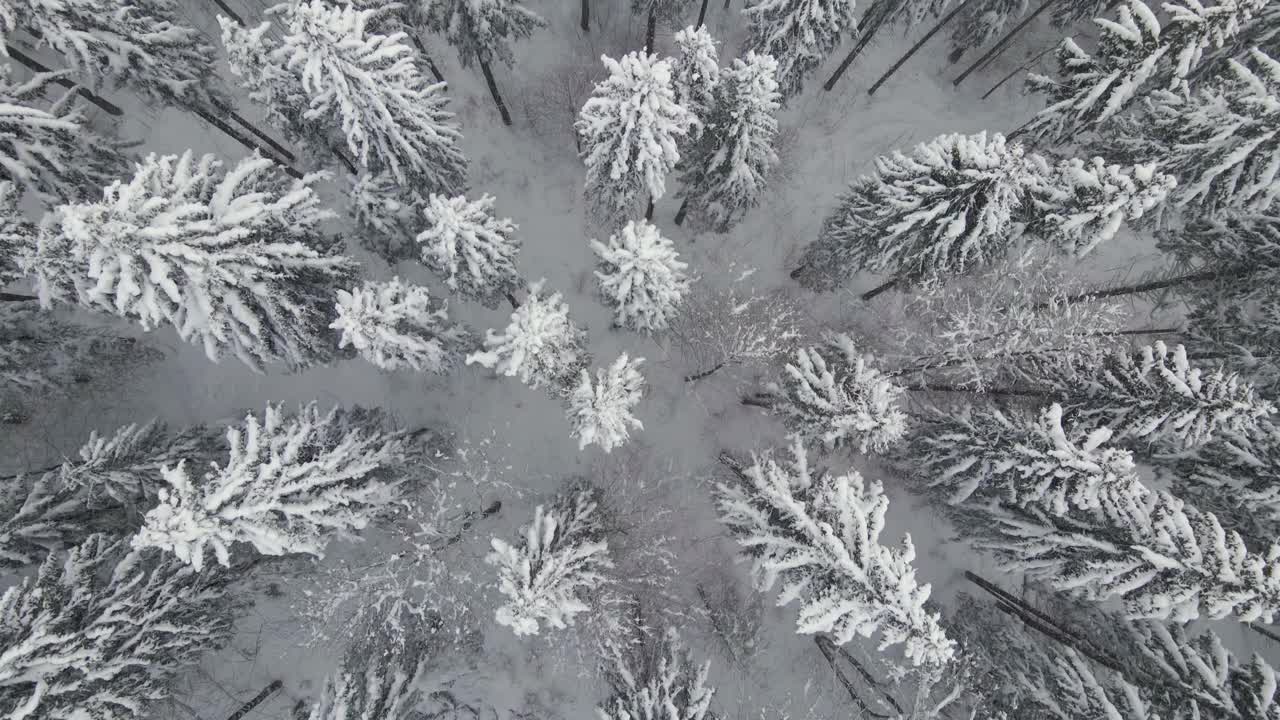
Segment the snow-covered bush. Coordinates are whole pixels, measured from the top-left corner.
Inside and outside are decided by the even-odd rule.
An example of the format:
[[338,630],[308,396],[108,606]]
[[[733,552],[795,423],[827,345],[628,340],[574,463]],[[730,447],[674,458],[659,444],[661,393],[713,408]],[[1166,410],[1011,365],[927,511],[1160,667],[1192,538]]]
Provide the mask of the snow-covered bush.
[[495,537],[492,541],[493,550],[485,560],[498,568],[499,590],[508,599],[494,614],[498,623],[510,627],[518,635],[537,635],[541,629],[540,622],[561,630],[574,622],[574,616],[591,609],[592,592],[608,581],[603,571],[613,567],[598,510],[600,491],[582,484],[573,484],[559,495],[550,507],[537,506],[532,523],[522,528],[522,541],[517,547]]
[[492,308],[522,284],[515,266],[521,243],[514,234],[519,227],[508,218],[499,219],[493,214],[494,198],[486,194],[474,201],[468,201],[464,196],[448,197],[432,194],[421,211],[427,225],[416,237],[422,262],[441,276],[451,290]]
[[589,244],[600,260],[596,274],[601,292],[615,309],[615,325],[648,332],[665,330],[675,315],[690,286],[690,279],[685,272],[688,265],[680,260],[671,240],[661,235],[657,227],[643,220],[630,221],[616,233],[610,236],[607,244],[593,239]]
[[147,330],[169,323],[184,340],[202,345],[208,358],[216,360],[229,351],[256,370],[272,360],[300,366],[331,359],[336,352],[328,324],[334,290],[352,277],[355,263],[339,254],[337,240],[322,235],[320,225],[332,217],[311,187],[322,175],[291,182],[272,161],[254,154],[226,171],[213,155],[198,157],[188,150],[184,155],[150,156],[137,166],[133,179],[108,186],[99,202],[63,205],[42,229],[36,247],[19,260],[24,270],[35,277],[37,290],[45,306],[61,299],[136,320]]
[[597,219],[611,229],[639,216],[643,201],[656,201],[666,193],[665,177],[680,160],[678,146],[695,125],[696,119],[690,111],[678,103],[673,85],[670,62],[652,54],[632,52],[617,60],[605,56],[601,58],[610,76],[596,85],[593,95],[583,106],[575,127],[581,139],[583,159],[586,165],[585,195]]
[[907,419],[899,404],[902,389],[877,369],[870,366],[849,335],[834,334],[822,345],[798,349],[793,360],[784,366],[781,382],[770,386],[770,392],[777,396],[772,410],[783,417],[789,429],[807,440],[820,440],[826,448],[852,447],[861,452],[882,452],[898,441],[906,431]]
[[539,297],[546,280],[541,280],[530,285],[526,299],[511,315],[511,321],[501,335],[491,329],[487,331],[483,350],[466,356],[466,364],[474,363],[493,370],[499,375],[514,377],[533,388],[548,387],[553,394],[562,394],[578,376],[579,371],[591,362],[585,347],[585,333],[569,319],[568,308],[559,292]]
[[781,579],[779,605],[799,600],[798,633],[829,633],[837,644],[879,632],[881,649],[900,644],[912,664],[945,663],[954,655],[954,645],[946,636],[936,615],[925,608],[931,587],[917,583],[912,565],[916,553],[908,535],[900,549],[879,543],[888,502],[879,481],[866,482],[856,470],[843,474],[812,471],[800,437],[793,437],[791,462],[778,462],[770,452],[755,457],[751,466],[744,467],[724,455],[721,459],[733,469],[738,481],[716,484],[716,500],[721,519],[752,561],[752,575],[759,591],[768,591]]
[[641,647],[624,650],[615,642],[608,645],[609,655],[606,675],[612,691],[612,696],[596,709],[599,720],[630,720],[660,716],[668,720],[701,720],[715,716],[709,712],[715,689],[707,685],[710,662],[697,665],[674,629],[669,629],[659,638],[646,640]]
[[395,471],[402,460],[406,446],[400,434],[384,431],[379,418],[336,409],[324,414],[312,403],[291,416],[274,406],[268,406],[262,419],[247,415],[243,428],[231,427],[227,430],[229,453],[226,463],[215,463],[196,481],[190,477],[186,459],[160,471],[168,486],[159,492],[160,504],[146,514],[144,525],[132,541],[135,547],[155,546],[164,549],[200,569],[208,548],[221,565],[228,566],[232,544],[243,541],[265,556],[304,553],[320,557],[330,535],[363,528],[380,508],[396,499],[401,490]]
[[341,332],[338,348],[350,346],[362,357],[381,369],[394,370],[404,367],[432,373],[446,373],[456,366],[464,350],[472,344],[472,338],[464,326],[451,322],[447,313],[447,303],[434,301],[425,287],[401,284],[398,277],[386,282],[366,281],[362,286],[337,292],[337,319],[329,326]]
[[633,416],[632,410],[642,397],[645,380],[638,369],[644,358],[630,359],[624,352],[609,368],[597,370],[595,383],[586,369],[581,370],[579,381],[566,397],[567,415],[572,427],[571,436],[579,440],[579,451],[592,444],[598,444],[606,453],[629,440],[631,428],[643,429],[643,424]]

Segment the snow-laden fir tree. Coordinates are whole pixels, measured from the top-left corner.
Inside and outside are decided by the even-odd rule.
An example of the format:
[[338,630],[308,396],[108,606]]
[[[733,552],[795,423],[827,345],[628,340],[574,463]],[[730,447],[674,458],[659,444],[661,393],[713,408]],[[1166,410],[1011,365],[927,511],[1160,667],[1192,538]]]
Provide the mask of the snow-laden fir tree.
[[750,24],[750,34],[742,50],[774,57],[778,64],[777,78],[782,95],[788,98],[800,93],[807,75],[820,66],[845,37],[856,34],[855,0],[755,0],[742,10]]
[[1181,455],[1169,475],[1175,493],[1180,497],[1212,511],[1251,542],[1259,544],[1280,534],[1280,429],[1268,421],[1249,434],[1224,434],[1213,442]]
[[492,551],[485,560],[498,568],[498,588],[507,600],[495,613],[497,623],[510,627],[518,635],[537,635],[545,624],[551,628],[562,629],[573,623],[575,616],[591,609],[589,603],[597,590],[608,581],[605,571],[613,567],[599,510],[600,490],[584,483],[574,483],[560,492],[550,507],[537,506],[532,522],[521,530],[521,540],[516,546],[497,538],[492,539]]
[[433,299],[426,287],[402,284],[397,276],[390,281],[367,281],[359,287],[337,291],[336,318],[330,327],[342,333],[338,343],[339,348],[350,346],[363,358],[385,371],[404,368],[440,374],[448,372],[457,365],[465,349],[473,345],[472,336],[463,325],[450,321],[447,310],[447,303]]
[[644,358],[631,359],[624,352],[606,369],[597,370],[594,383],[588,369],[581,370],[579,380],[566,397],[567,415],[572,427],[571,436],[579,440],[579,451],[592,444],[598,445],[607,453],[628,441],[631,429],[643,429],[643,425],[632,413],[633,408],[642,398],[645,381],[638,369]]
[[779,382],[770,385],[773,412],[781,416],[789,429],[805,440],[820,440],[826,449],[846,447],[855,448],[862,453],[884,451],[901,439],[907,428],[907,416],[900,406],[902,388],[868,362],[849,335],[840,333],[829,336],[823,344],[801,348],[784,367]]
[[1163,203],[1178,184],[1174,176],[1157,170],[1154,165],[1137,165],[1129,168],[1108,164],[1099,156],[1087,161],[1074,158],[1060,161],[1051,170],[1042,157],[1032,155],[1032,161],[1040,165],[1039,177],[1030,189],[1031,218],[1028,223],[1028,231],[1047,240],[1065,253],[1079,257],[1089,254],[1100,244],[1112,240],[1124,222],[1138,221]]
[[[1014,20],[1025,14],[1028,9],[1027,0],[977,0],[966,5],[957,18],[951,36],[951,51],[949,55],[950,62],[957,62],[969,49],[979,49],[1003,31]],[[1064,5],[1076,3],[1061,3]]]
[[521,382],[534,388],[546,387],[555,395],[563,394],[591,360],[585,347],[586,334],[569,318],[568,308],[559,292],[541,295],[545,282],[544,278],[530,285],[524,302],[511,314],[511,321],[501,334],[488,329],[484,342],[484,349],[466,356],[466,364],[478,364],[506,377],[517,377]]
[[332,358],[336,351],[328,325],[334,289],[350,282],[355,263],[338,254],[338,240],[321,235],[320,225],[331,217],[311,187],[322,175],[291,181],[274,162],[254,154],[226,170],[213,155],[196,156],[190,150],[182,155],[147,156],[129,181],[112,183],[98,202],[63,205],[42,229],[36,248],[20,261],[25,271],[34,276],[42,304],[68,301],[138,321],[146,329],[171,324],[184,340],[201,345],[212,361],[229,352],[256,369],[275,360],[299,367]]
[[18,261],[19,257],[35,245],[38,231],[37,224],[31,221],[19,207],[22,196],[22,192],[14,182],[7,180],[0,180],[0,286],[8,285],[18,279],[22,274]]
[[[423,682],[429,666],[428,645],[421,634],[432,632],[408,612],[373,628],[361,627],[362,634],[356,637],[346,651],[339,669],[326,679],[319,697],[312,707],[308,720],[349,720],[357,718],[384,720],[412,720],[423,697]],[[394,638],[388,624],[395,624],[401,634]]]
[[1058,78],[1032,73],[1028,78],[1028,87],[1047,96],[1048,104],[1024,128],[1031,135],[1058,142],[1074,141],[1079,133],[1095,131],[1130,108],[1136,99],[1162,88],[1185,92],[1188,77],[1198,65],[1206,48],[1223,45],[1266,4],[1265,0],[1225,0],[1215,5],[1204,5],[1196,0],[1163,5],[1170,17],[1164,28],[1151,8],[1141,0],[1128,0],[1117,7],[1115,20],[1098,19],[1099,40],[1092,56],[1070,38],[1065,39],[1058,52]]
[[643,220],[628,221],[620,230],[609,237],[607,244],[593,239],[589,244],[599,259],[596,275],[601,293],[614,309],[614,325],[650,333],[665,330],[677,313],[688,292],[691,280],[686,273],[688,265],[680,259],[671,240],[661,235],[657,227]]
[[749,51],[745,56],[734,60],[732,66],[723,72],[715,94],[713,109],[705,118],[706,129],[691,146],[682,165],[681,189],[676,195],[686,201],[676,219],[678,223],[690,208],[700,224],[724,232],[741,219],[744,213],[759,204],[768,176],[779,160],[776,150],[778,127],[776,115],[781,101],[777,81],[777,64],[772,57]]
[[61,54],[76,77],[95,90],[125,85],[152,102],[204,107],[225,97],[208,71],[215,64],[215,52],[203,33],[179,22],[177,4],[169,0],[7,0],[0,12],[0,31],[8,38],[20,29],[36,39],[37,43]]
[[706,281],[693,285],[689,298],[671,325],[670,335],[691,372],[684,379],[691,382],[706,378],[724,369],[737,366],[766,367],[788,354],[807,335],[806,318],[802,308],[786,293],[779,290],[763,292],[736,288],[718,289],[708,287]]
[[715,689],[708,685],[709,661],[698,666],[674,629],[668,629],[660,638],[645,639],[639,647],[621,648],[617,642],[609,642],[605,673],[612,695],[596,709],[599,720],[630,720],[661,717],[667,720],[702,720],[716,717],[709,711]]
[[0,568],[17,568],[38,563],[50,553],[76,545],[90,534],[128,535],[136,530],[138,513],[153,505],[163,484],[161,468],[186,458],[197,464],[207,464],[223,449],[215,433],[200,425],[175,433],[154,420],[148,424],[123,426],[105,437],[93,432],[75,456],[58,466],[4,479],[4,489],[0,494]]
[[159,504],[147,513],[143,527],[133,539],[134,547],[158,546],[197,568],[203,567],[206,550],[226,567],[234,543],[248,543],[262,555],[309,554],[319,557],[331,535],[362,529],[381,508],[399,497],[402,487],[398,471],[407,447],[402,434],[385,430],[383,417],[336,409],[323,413],[312,403],[289,415],[277,406],[268,406],[262,419],[249,414],[241,427],[227,428],[228,457],[225,462],[210,464],[201,477],[193,479],[190,474],[203,468],[185,459],[160,471],[167,486],[159,491]]
[[493,212],[495,199],[487,193],[471,202],[463,196],[449,197],[432,194],[420,211],[427,225],[416,237],[422,262],[442,277],[450,290],[492,308],[523,284],[516,268],[516,261],[522,242],[514,234],[519,227],[508,218],[499,219]]
[[226,577],[216,572],[201,573],[157,552],[128,553],[102,535],[93,535],[68,552],[49,556],[36,575],[8,588],[0,600],[0,643],[6,650],[0,660],[0,711],[8,718],[139,720],[150,716],[147,707],[168,697],[178,673],[196,663],[203,653],[219,648],[231,635],[230,600],[223,589]]
[[704,131],[715,103],[715,92],[720,81],[721,69],[719,65],[717,44],[705,25],[696,28],[689,26],[674,35],[675,55],[671,58],[673,87],[676,103],[690,111],[698,121],[690,130],[686,140],[693,141]]
[[376,11],[327,4],[322,0],[292,0],[272,10],[281,17],[283,38],[278,45],[268,35],[269,24],[247,29],[226,18],[219,18],[232,72],[240,77],[252,100],[269,108],[268,120],[319,155],[328,155],[335,142],[343,142],[358,165],[372,172],[389,172],[402,184],[410,185],[420,192],[456,192],[465,188],[466,161],[458,146],[461,134],[446,106],[442,84],[431,84],[420,72],[404,32],[382,35],[367,31],[366,24]]
[[756,457],[748,468],[723,455],[738,481],[716,485],[716,500],[721,519],[751,559],[753,579],[759,591],[768,591],[781,579],[780,606],[798,600],[801,606],[796,630],[801,633],[829,633],[837,644],[879,633],[881,650],[898,644],[912,664],[946,663],[954,655],[954,647],[941,626],[937,615],[925,608],[931,587],[918,584],[912,564],[916,553],[908,535],[900,548],[880,544],[888,502],[879,481],[867,482],[856,470],[841,474],[810,468],[805,448],[797,435],[793,440],[790,461],[778,461],[770,452]]
[[360,244],[392,265],[419,256],[419,250],[415,240],[423,224],[422,210],[427,201],[415,190],[401,186],[391,174],[385,171],[378,173],[362,173],[351,178],[348,212],[360,231]]
[[1209,368],[1191,366],[1184,345],[1171,348],[1159,340],[1134,352],[1116,353],[1094,365],[1050,360],[1029,365],[1027,375],[1031,383],[1064,404],[1075,419],[1092,427],[1107,427],[1114,432],[1116,440],[1178,453],[1209,443],[1221,435],[1248,435],[1277,411],[1272,402],[1258,396],[1253,386],[1221,367]]
[[546,25],[546,21],[519,0],[439,0],[425,4],[428,28],[443,35],[456,50],[463,67],[469,67],[475,62],[479,62],[487,75],[489,64],[496,60],[510,67],[515,62],[510,43],[530,37],[533,31]]
[[591,98],[582,107],[575,128],[581,141],[583,158],[586,165],[585,194],[592,211],[600,222],[611,229],[640,216],[643,201],[654,202],[664,196],[666,176],[680,160],[679,145],[697,122],[693,112],[678,103],[673,84],[671,62],[652,54],[632,52],[616,60],[607,56],[600,57],[610,77],[596,84]]
[[1280,113],[1275,109],[1280,101],[1280,62],[1255,48],[1250,54],[1253,68],[1234,59],[1228,60],[1225,76],[1214,79],[1192,96],[1166,91],[1153,93],[1144,110],[1122,124],[1118,131],[1131,153],[1159,163],[1161,168],[1181,178],[1175,197],[1175,204],[1199,213],[1214,214],[1231,207],[1254,212],[1267,212],[1280,195],[1280,180],[1276,180],[1275,159],[1280,152]]
[[[128,164],[122,152],[122,143],[101,136],[90,127],[86,116],[79,106],[80,97],[75,90],[54,89],[55,81],[64,77],[65,73],[38,73],[22,83],[10,80],[11,68],[6,64],[0,70],[0,178],[19,184],[48,204],[93,199],[100,195],[102,188],[123,174]],[[42,99],[48,94],[55,100],[45,108]]]
[[1132,454],[1108,444],[1113,432],[1105,426],[1088,432],[1064,425],[1062,406],[1054,404],[1037,413],[1003,410],[986,406],[967,406],[961,409],[934,410],[909,436],[909,441],[894,452],[894,464],[949,503],[995,501],[1019,507],[1035,506],[1061,516],[1073,510],[1093,510],[1109,499],[1109,493],[1129,493],[1138,480]]

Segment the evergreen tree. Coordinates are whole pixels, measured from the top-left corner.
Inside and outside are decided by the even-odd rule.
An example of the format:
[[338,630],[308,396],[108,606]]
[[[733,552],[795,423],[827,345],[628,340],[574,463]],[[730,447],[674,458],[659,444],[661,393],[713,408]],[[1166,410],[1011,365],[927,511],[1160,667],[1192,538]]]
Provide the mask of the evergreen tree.
[[[776,80],[777,64],[770,56],[760,56],[749,50],[745,58],[735,59],[731,68],[724,73],[715,94],[714,111],[707,116],[707,129],[690,148],[681,177],[683,186],[677,195],[685,199],[682,211],[691,206],[695,215],[705,224],[724,232],[741,219],[746,211],[758,205],[770,172],[779,160],[775,149],[778,131],[776,114],[782,101]],[[677,222],[683,219],[683,211],[677,218]]]
[[680,159],[678,145],[694,126],[696,119],[688,109],[678,104],[673,86],[670,62],[652,54],[631,52],[617,61],[604,55],[601,59],[611,76],[595,86],[592,97],[584,104],[575,127],[581,140],[586,168],[585,194],[593,212],[602,224],[614,228],[638,216],[637,210],[646,193],[651,203],[665,194],[665,178]]
[[825,344],[798,349],[793,360],[784,366],[781,382],[770,386],[770,390],[778,398],[772,409],[784,419],[789,430],[806,440],[820,440],[826,449],[846,447],[857,448],[858,452],[883,452],[901,439],[906,430],[907,417],[899,405],[902,389],[877,369],[870,367],[851,337],[845,334],[835,334],[828,337]]
[[0,180],[0,286],[6,286],[18,279],[22,274],[18,261],[19,257],[35,244],[38,231],[36,224],[30,221],[20,209],[19,204],[23,195],[13,181]]
[[1055,515],[1094,510],[1109,499],[1109,493],[1129,493],[1138,481],[1132,455],[1127,451],[1106,445],[1113,433],[1105,427],[1089,431],[1063,425],[1063,408],[1055,403],[1039,413],[1017,412],[1006,413],[993,407],[967,406],[960,410],[934,410],[894,455],[895,464],[953,505],[964,502],[998,502],[1017,507],[1035,506]]
[[269,120],[315,152],[327,154],[340,136],[360,167],[373,172],[390,172],[398,182],[426,192],[457,192],[465,187],[466,161],[457,145],[462,135],[446,108],[443,85],[429,83],[419,72],[404,32],[382,35],[366,31],[366,24],[376,12],[347,6],[330,7],[321,0],[296,0],[280,7],[284,36],[278,46],[267,36],[268,24],[249,30],[223,17],[220,21],[231,67],[254,101],[268,106]]
[[120,143],[100,136],[89,127],[87,118],[78,105],[79,96],[74,89],[65,91],[46,109],[40,107],[39,99],[55,91],[52,86],[66,74],[38,73],[23,83],[10,80],[11,67],[5,66],[0,69],[0,177],[18,184],[49,204],[94,199],[103,188],[122,173],[127,164]]
[[578,438],[580,451],[592,444],[597,444],[607,453],[629,440],[631,428],[643,429],[643,424],[632,415],[632,409],[643,396],[644,380],[638,369],[644,358],[631,359],[624,353],[606,369],[597,370],[595,383],[586,369],[580,370],[580,379],[567,396],[567,414],[572,426],[571,437]]
[[289,182],[273,162],[254,154],[224,173],[212,154],[197,158],[189,151],[180,156],[147,156],[128,183],[118,181],[105,189],[102,201],[61,206],[41,233],[36,249],[21,260],[26,271],[34,276],[43,304],[62,299],[136,320],[146,329],[170,323],[184,340],[201,344],[212,361],[229,351],[255,369],[272,360],[299,366],[329,359],[335,354],[327,323],[335,287],[350,280],[354,263],[338,254],[336,240],[320,235],[320,224],[331,217],[310,187],[320,176]]
[[199,570],[207,547],[221,565],[228,565],[232,544],[246,542],[263,555],[303,553],[320,557],[330,535],[363,528],[379,509],[399,496],[401,480],[395,473],[407,447],[401,434],[385,431],[381,417],[336,410],[322,414],[314,404],[301,407],[295,415],[286,415],[278,406],[268,406],[261,420],[249,414],[242,428],[228,427],[229,456],[224,464],[213,463],[200,480],[191,480],[186,458],[160,471],[167,486],[159,492],[159,504],[146,514],[144,525],[133,540],[134,547],[160,547]]
[[718,59],[717,43],[705,26],[696,27],[689,26],[674,35],[675,55],[671,60],[673,89],[676,103],[691,112],[698,122],[691,127],[686,141],[694,141],[706,127],[716,102],[715,95],[721,75]]
[[148,101],[189,106],[203,106],[224,97],[210,77],[208,69],[213,67],[215,51],[200,32],[179,22],[176,4],[169,0],[10,0],[0,14],[0,31],[8,36],[19,30],[23,30],[64,57],[68,67],[94,89],[124,85],[139,93]]
[[907,31],[919,27],[925,20],[940,16],[948,4],[948,0],[873,0],[859,19],[857,27],[858,41],[846,56],[824,85],[824,90],[831,91],[835,85],[862,51],[870,44],[883,28],[896,25]]
[[398,619],[403,636],[392,637],[384,627],[377,628],[360,636],[345,653],[340,668],[324,682],[320,697],[312,707],[308,720],[348,720],[354,718],[365,718],[381,720],[411,720],[416,717],[415,709],[423,699],[422,685],[431,659],[427,653],[428,645],[418,633],[431,632],[410,614]]
[[483,350],[466,356],[466,364],[476,363],[506,377],[518,377],[521,382],[534,388],[547,386],[553,394],[563,394],[590,360],[585,347],[585,333],[569,319],[568,309],[559,291],[539,298],[546,280],[541,280],[530,285],[526,299],[512,314],[510,323],[500,335],[491,329],[487,331]]
[[425,228],[416,237],[423,263],[442,276],[450,290],[480,302],[487,307],[495,308],[503,297],[509,295],[523,284],[516,269],[516,259],[522,243],[514,234],[519,227],[508,218],[498,219],[493,213],[494,198],[486,194],[473,202],[462,197],[429,196],[421,212],[426,222]]
[[654,46],[654,39],[657,23],[661,22],[665,25],[674,25],[679,22],[681,13],[690,0],[631,0],[631,10],[634,15],[644,15],[646,19],[646,30],[644,50],[649,53],[657,52]]
[[986,0],[967,5],[956,20],[956,26],[952,32],[950,60],[955,63],[969,49],[980,48],[1006,28],[1009,22],[1027,13],[1027,0]]
[[5,479],[5,490],[0,496],[0,568],[19,568],[37,563],[51,553],[77,544],[93,533],[124,535],[135,531],[137,513],[153,505],[162,486],[161,468],[186,458],[204,465],[223,449],[215,434],[200,425],[175,433],[156,421],[145,424],[124,426],[105,437],[93,432],[78,452],[76,460],[68,460],[54,468],[33,473],[34,477],[19,476]]
[[218,573],[201,573],[154,553],[121,553],[120,545],[95,534],[65,554],[51,555],[42,565],[37,575],[9,588],[0,599],[0,646],[7,648],[0,661],[4,681],[0,683],[0,712],[14,718],[137,720],[148,717],[147,706],[168,697],[171,683],[181,670],[196,663],[202,653],[219,647],[231,636],[230,599],[224,592],[225,577]]
[[671,325],[670,335],[686,360],[695,371],[685,377],[688,382],[704,379],[723,369],[736,366],[767,367],[783,357],[806,336],[805,317],[803,309],[783,291],[760,292],[753,290],[745,293],[736,288],[714,289],[701,282],[693,287],[690,297]]
[[444,374],[456,366],[464,349],[472,344],[471,336],[464,326],[451,322],[447,313],[447,303],[434,301],[425,287],[401,284],[398,277],[388,282],[368,281],[350,291],[337,290],[337,318],[330,327],[341,332],[338,347],[343,348],[349,345],[365,359],[384,370],[394,370],[406,367],[421,371]]
[[576,615],[592,609],[587,603],[592,592],[608,581],[603,571],[613,568],[598,507],[601,491],[584,484],[573,484],[558,495],[550,507],[537,506],[532,523],[521,529],[522,540],[517,547],[495,537],[492,541],[493,550],[485,560],[498,568],[500,590],[508,601],[497,610],[495,617],[498,623],[510,627],[518,635],[537,635],[543,622],[553,628],[562,629],[572,624]]
[[360,244],[392,265],[401,261],[420,256],[415,240],[423,223],[423,211],[427,202],[417,191],[400,186],[390,172],[366,173],[351,178],[349,213],[360,231]]
[[1268,421],[1249,434],[1230,433],[1179,457],[1168,476],[1177,495],[1208,509],[1224,519],[1224,523],[1241,533],[1247,541],[1261,546],[1280,531],[1280,430]]
[[688,292],[691,281],[685,272],[688,266],[679,259],[671,240],[661,235],[658,228],[643,220],[631,221],[610,237],[607,245],[593,239],[589,244],[600,260],[596,274],[601,294],[615,310],[614,326],[649,332],[665,330],[678,310]]
[[639,648],[626,652],[615,641],[608,644],[609,656],[606,675],[612,694],[596,711],[600,720],[629,720],[660,717],[670,720],[702,720],[716,717],[709,710],[715,690],[708,686],[709,663],[695,664],[691,654],[680,640],[675,630],[669,629],[660,639],[645,641]]
[[845,37],[857,33],[857,22],[854,16],[855,0],[755,0],[743,10],[750,23],[750,33],[743,50],[774,57],[778,64],[777,77],[780,91],[784,97],[792,97],[801,91],[806,76],[820,66]]
[[738,475],[738,482],[717,484],[716,499],[721,519],[753,561],[753,578],[759,591],[768,591],[781,578],[780,605],[799,599],[802,605],[796,630],[801,633],[830,633],[837,644],[879,632],[881,649],[902,643],[904,654],[914,664],[946,663],[954,654],[953,642],[946,637],[936,614],[929,613],[925,606],[930,586],[917,584],[911,563],[916,553],[908,535],[900,549],[879,544],[888,502],[880,482],[867,482],[856,471],[840,474],[812,471],[799,436],[793,438],[791,463],[780,463],[769,453],[755,457],[752,466],[744,468],[722,456]]

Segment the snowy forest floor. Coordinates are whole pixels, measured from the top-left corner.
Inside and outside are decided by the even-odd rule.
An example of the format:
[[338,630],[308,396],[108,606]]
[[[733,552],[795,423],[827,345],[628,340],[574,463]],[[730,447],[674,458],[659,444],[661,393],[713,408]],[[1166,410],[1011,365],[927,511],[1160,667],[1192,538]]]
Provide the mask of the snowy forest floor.
[[[234,418],[270,402],[358,405],[386,408],[405,426],[445,428],[467,457],[442,460],[444,501],[434,488],[423,488],[423,503],[444,503],[450,512],[476,511],[500,499],[501,512],[477,521],[444,551],[445,575],[426,579],[470,611],[484,635],[480,659],[464,681],[484,718],[586,718],[606,693],[591,667],[575,660],[588,629],[519,639],[490,620],[497,601],[492,572],[482,561],[491,536],[512,538],[536,505],[570,475],[614,476],[631,535],[622,542],[643,566],[656,540],[664,538],[676,566],[662,588],[692,609],[677,624],[698,657],[712,659],[718,707],[726,718],[836,717],[851,712],[841,689],[810,638],[794,634],[794,611],[753,595],[743,567],[729,563],[737,551],[714,518],[707,490],[719,451],[745,454],[783,444],[782,427],[738,399],[761,379],[724,371],[693,385],[681,380],[693,368],[663,341],[610,328],[610,314],[595,292],[594,257],[586,241],[598,232],[583,217],[582,164],[575,151],[571,122],[594,82],[602,77],[601,53],[616,56],[641,45],[645,24],[620,0],[594,0],[592,33],[578,30],[578,2],[533,2],[550,25],[516,48],[516,68],[494,67],[515,126],[503,127],[477,69],[461,69],[452,50],[436,37],[425,40],[446,77],[471,163],[469,195],[493,194],[499,214],[520,224],[522,274],[564,293],[574,319],[588,330],[597,367],[624,352],[646,358],[647,395],[637,414],[645,425],[629,447],[608,457],[594,448],[578,452],[558,404],[541,392],[470,366],[445,377],[383,372],[360,360],[294,374],[256,375],[232,359],[216,365],[165,329],[146,339],[167,352],[165,360],[91,397],[51,403],[26,425],[5,427],[0,447],[4,473],[49,464],[78,447],[89,433],[157,417],[176,426]],[[871,169],[873,157],[949,132],[1009,131],[1023,123],[1037,107],[1016,78],[981,101],[988,87],[1059,37],[1046,27],[1028,33],[997,61],[956,89],[950,81],[964,65],[948,65],[945,33],[936,38],[872,98],[865,90],[927,27],[918,27],[905,38],[887,29],[830,94],[820,86],[847,48],[840,49],[782,115],[782,164],[761,206],[729,235],[693,234],[671,223],[678,201],[660,200],[653,219],[703,282],[722,287],[736,281],[758,288],[789,287],[819,327],[869,327],[879,316],[856,298],[878,280],[866,277],[843,292],[820,297],[801,291],[786,275],[848,182]],[[276,678],[285,688],[249,717],[287,719],[297,700],[311,698],[342,657],[347,616],[337,610],[312,618],[318,597],[342,593],[349,569],[388,561],[416,540],[402,533],[375,529],[360,544],[336,543],[323,561],[289,564],[283,579],[263,583],[231,647],[206,658],[162,717],[222,719]],[[919,553],[918,574],[943,602],[961,588],[963,569],[982,569],[982,561],[947,540],[948,527],[874,467],[859,467],[867,475],[884,479],[893,497],[886,540],[910,531]],[[180,110],[132,112],[122,135],[142,139],[144,152],[213,152],[230,160],[246,151]],[[712,619],[701,610],[698,587],[716,598],[739,597],[734,616],[760,629],[746,657],[719,644]],[[1099,278],[1142,269],[1153,249],[1124,235],[1092,257],[1081,272]],[[738,0],[728,12],[714,0],[707,22],[726,62],[737,53],[745,27]],[[477,331],[506,325],[507,312],[454,301],[450,311]],[[412,262],[393,268],[355,249],[371,277],[401,276],[437,289],[433,277]],[[214,4],[201,1],[184,12],[217,43]],[[1242,648],[1280,657],[1261,637],[1247,634],[1233,638]],[[252,23],[263,15],[260,0],[227,0]],[[664,52],[674,29],[659,27],[657,45]],[[342,185],[335,182],[328,199],[340,210]],[[899,301],[891,293],[874,301],[883,306]]]

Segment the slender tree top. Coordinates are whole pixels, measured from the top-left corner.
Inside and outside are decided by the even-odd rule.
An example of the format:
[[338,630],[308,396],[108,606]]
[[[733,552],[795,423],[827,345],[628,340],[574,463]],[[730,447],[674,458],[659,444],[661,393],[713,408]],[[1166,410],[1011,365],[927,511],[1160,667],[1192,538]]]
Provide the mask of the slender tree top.
[[522,0],[437,0],[425,3],[428,27],[434,31],[444,35],[457,51],[461,64],[469,68],[473,62],[489,63],[496,60],[510,66],[514,63],[514,57],[510,46],[512,42],[530,37],[535,30],[548,24],[543,18],[526,7]]

